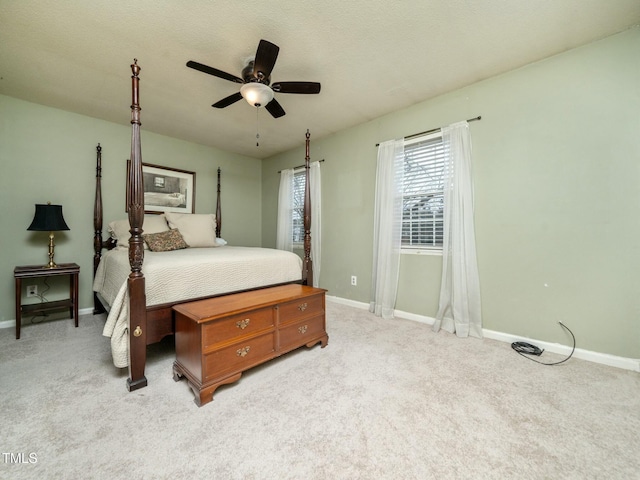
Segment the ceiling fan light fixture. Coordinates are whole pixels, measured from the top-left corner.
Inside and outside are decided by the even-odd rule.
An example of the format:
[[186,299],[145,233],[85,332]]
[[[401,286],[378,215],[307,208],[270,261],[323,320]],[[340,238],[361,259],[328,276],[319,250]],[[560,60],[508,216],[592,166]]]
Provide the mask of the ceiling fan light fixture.
[[257,82],[245,83],[240,89],[240,92],[243,98],[252,106],[258,107],[267,105],[273,98],[274,94],[272,89],[268,86]]

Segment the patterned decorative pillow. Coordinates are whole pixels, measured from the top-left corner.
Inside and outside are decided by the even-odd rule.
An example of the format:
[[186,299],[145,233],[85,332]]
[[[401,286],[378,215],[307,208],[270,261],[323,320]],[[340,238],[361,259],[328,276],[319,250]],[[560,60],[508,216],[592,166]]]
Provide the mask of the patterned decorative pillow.
[[178,229],[172,229],[164,232],[149,234],[143,234],[142,236],[151,251],[156,252],[170,251],[175,250],[189,248],[189,246],[185,241]]

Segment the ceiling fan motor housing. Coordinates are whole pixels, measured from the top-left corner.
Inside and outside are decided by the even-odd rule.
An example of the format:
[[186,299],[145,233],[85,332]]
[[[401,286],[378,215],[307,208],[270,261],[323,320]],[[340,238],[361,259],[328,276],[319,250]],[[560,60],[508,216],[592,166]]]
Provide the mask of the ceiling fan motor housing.
[[254,76],[254,61],[250,61],[243,69],[241,74],[243,78],[245,83],[256,82],[262,83],[266,85],[270,85],[270,77],[265,77],[262,75],[259,77]]

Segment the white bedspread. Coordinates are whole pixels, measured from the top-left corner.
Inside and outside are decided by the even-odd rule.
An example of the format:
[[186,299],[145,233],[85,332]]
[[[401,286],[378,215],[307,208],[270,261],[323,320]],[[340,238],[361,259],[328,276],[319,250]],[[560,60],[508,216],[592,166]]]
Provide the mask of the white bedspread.
[[[145,251],[143,266],[147,306],[225,293],[274,284],[301,280],[302,261],[297,254],[280,250],[251,247],[221,246],[213,248],[192,248],[167,252],[155,252]],[[96,274],[93,288],[110,306],[109,314],[102,334],[110,338],[114,365],[120,368],[128,366],[128,308],[127,279],[130,272],[127,249],[113,249],[103,255]]]

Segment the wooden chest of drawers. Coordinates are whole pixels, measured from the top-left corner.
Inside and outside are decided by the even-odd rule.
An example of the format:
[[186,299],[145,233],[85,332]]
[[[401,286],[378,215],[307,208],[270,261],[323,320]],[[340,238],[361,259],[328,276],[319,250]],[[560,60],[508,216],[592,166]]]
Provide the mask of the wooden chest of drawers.
[[237,381],[244,371],[304,345],[310,347],[318,343],[324,348],[328,342],[325,323],[325,290],[296,284],[291,284],[246,292],[181,304],[174,306],[176,325],[175,329],[176,357],[173,368],[175,381],[185,376],[196,396],[195,401],[198,407],[211,401],[215,391],[219,386]]

